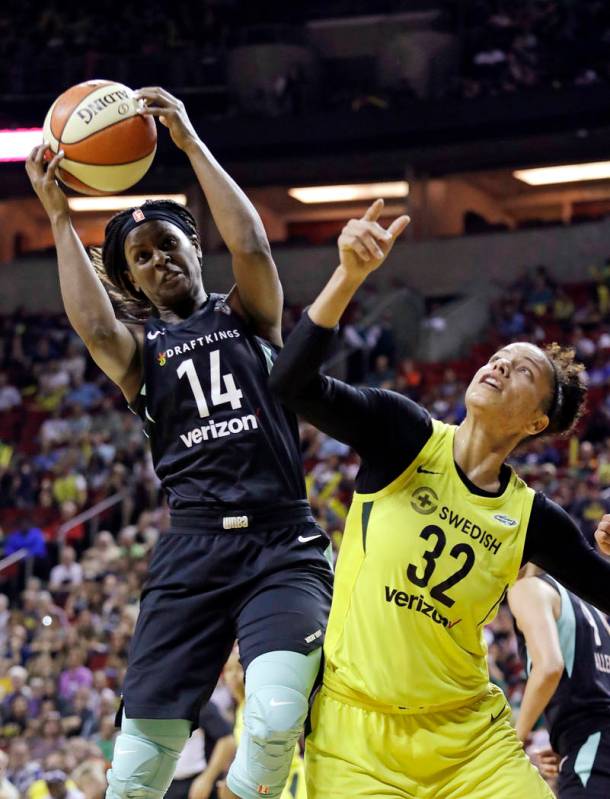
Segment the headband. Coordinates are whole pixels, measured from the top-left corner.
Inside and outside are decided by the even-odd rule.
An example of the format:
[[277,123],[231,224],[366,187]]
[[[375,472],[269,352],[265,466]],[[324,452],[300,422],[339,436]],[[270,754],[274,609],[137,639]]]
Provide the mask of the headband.
[[111,243],[106,239],[103,249],[103,258],[105,262],[107,253],[127,270],[124,248],[126,238],[133,229],[146,222],[153,220],[161,220],[166,221],[174,225],[184,232],[189,238],[193,235],[194,231],[178,214],[169,209],[143,206],[136,208],[129,214],[125,218]]

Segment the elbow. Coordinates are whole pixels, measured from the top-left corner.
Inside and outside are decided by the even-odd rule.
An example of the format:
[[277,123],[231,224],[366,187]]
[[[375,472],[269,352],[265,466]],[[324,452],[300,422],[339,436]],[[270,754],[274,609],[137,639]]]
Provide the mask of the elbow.
[[271,258],[271,250],[269,242],[265,232],[253,229],[248,231],[243,231],[241,235],[237,237],[231,242],[227,242],[227,246],[233,255],[245,258]]
[[564,669],[564,662],[561,660],[555,660],[544,664],[540,670],[541,679],[548,684],[557,684],[561,679]]

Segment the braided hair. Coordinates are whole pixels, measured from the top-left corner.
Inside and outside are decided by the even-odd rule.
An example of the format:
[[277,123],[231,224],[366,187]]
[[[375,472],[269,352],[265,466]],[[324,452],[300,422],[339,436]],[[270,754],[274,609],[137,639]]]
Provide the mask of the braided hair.
[[90,248],[91,261],[97,274],[105,288],[119,318],[124,321],[142,323],[149,317],[157,315],[157,310],[143,293],[137,290],[128,277],[128,266],[123,249],[123,232],[127,223],[139,209],[146,215],[147,210],[157,213],[170,221],[173,217],[177,226],[183,230],[190,238],[195,237],[199,242],[200,238],[195,218],[187,208],[171,200],[146,200],[142,206],[125,209],[111,217],[106,226],[103,246]]
[[567,436],[574,428],[584,412],[586,403],[587,387],[582,378],[584,364],[575,361],[575,350],[571,347],[564,347],[555,342],[544,347],[543,351],[550,363],[554,376],[554,383],[553,390],[543,410],[549,418],[549,425],[541,432],[530,439],[553,435]]

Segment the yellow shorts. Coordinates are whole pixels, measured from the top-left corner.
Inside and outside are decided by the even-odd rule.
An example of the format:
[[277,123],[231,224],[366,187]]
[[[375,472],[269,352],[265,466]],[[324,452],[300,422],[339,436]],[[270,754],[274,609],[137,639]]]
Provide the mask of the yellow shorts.
[[305,761],[308,799],[334,799],[362,797],[393,799],[554,799],[554,795],[526,756],[510,722],[511,714],[503,692],[491,685],[489,692],[471,705],[438,713],[412,715],[383,713],[344,702],[323,687],[314,702],[311,718],[312,732],[307,738]]
[[286,785],[281,795],[280,799],[307,799],[304,765],[302,758],[295,756],[290,771]]

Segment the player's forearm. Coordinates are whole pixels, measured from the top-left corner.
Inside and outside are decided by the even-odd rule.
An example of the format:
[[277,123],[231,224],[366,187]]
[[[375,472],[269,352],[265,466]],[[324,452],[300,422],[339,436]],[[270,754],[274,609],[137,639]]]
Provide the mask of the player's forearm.
[[329,280],[307,312],[311,320],[319,326],[327,328],[334,328],[339,322],[343,314],[363,281],[363,279],[352,277],[341,265],[335,269]]
[[551,666],[547,668],[533,666],[525,689],[516,726],[517,735],[521,741],[525,741],[555,692],[561,679],[562,670],[558,667]]
[[233,735],[227,735],[217,741],[209,760],[204,773],[209,780],[214,784],[221,775],[227,772],[235,756],[236,749],[235,740]]
[[208,203],[214,221],[227,247],[232,254],[246,254],[267,253],[269,249],[268,239],[261,219],[254,206],[243,191],[218,162],[205,144],[199,140],[192,143],[186,151],[194,171]]
[[57,251],[60,288],[65,310],[71,324],[80,337],[85,341],[112,329],[116,321],[115,313],[107,293],[96,273],[81,241],[76,233],[69,217],[63,216],[52,221],[52,229]]

